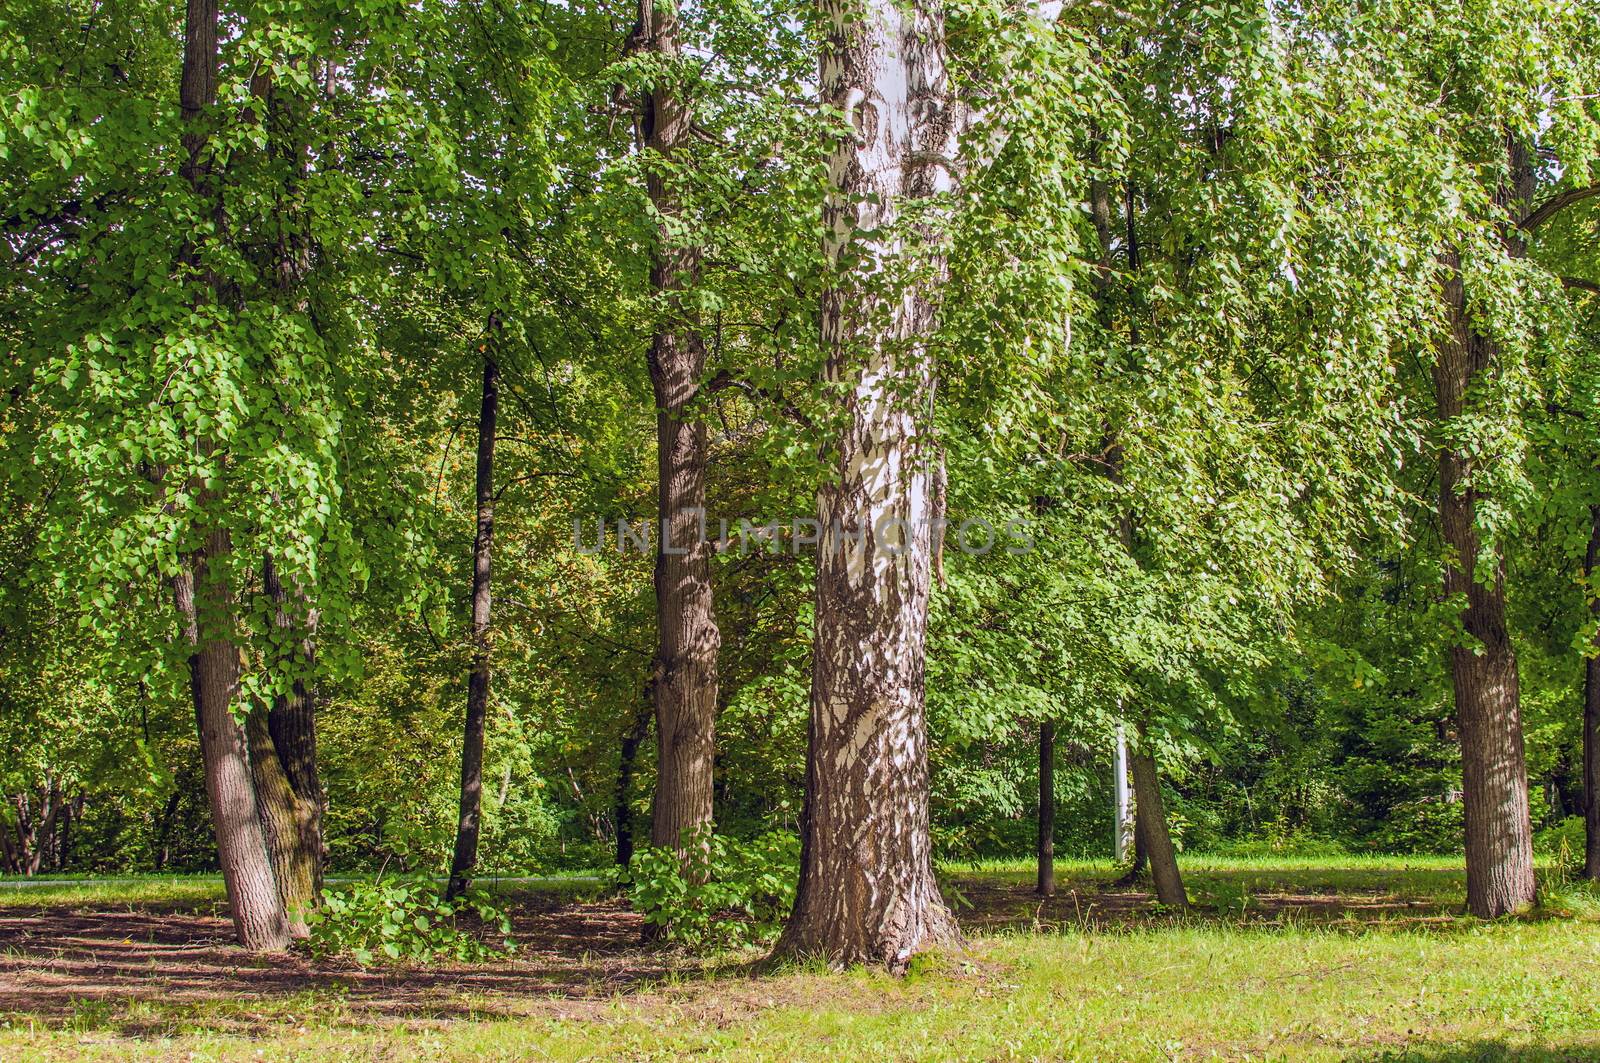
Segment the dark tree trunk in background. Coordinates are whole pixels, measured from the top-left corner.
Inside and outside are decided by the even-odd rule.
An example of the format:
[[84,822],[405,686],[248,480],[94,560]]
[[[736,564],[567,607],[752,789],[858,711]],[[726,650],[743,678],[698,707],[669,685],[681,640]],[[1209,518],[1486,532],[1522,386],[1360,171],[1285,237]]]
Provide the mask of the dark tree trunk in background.
[[[1469,451],[1445,444],[1439,452],[1441,533],[1446,546],[1445,593],[1466,600],[1460,616],[1464,636],[1449,649],[1456,714],[1461,739],[1468,907],[1473,914],[1486,919],[1522,910],[1535,900],[1535,882],[1517,664],[1507,628],[1503,554],[1497,547],[1485,548],[1479,536],[1474,461]],[[1442,290],[1450,329],[1439,343],[1434,371],[1438,417],[1443,425],[1462,415],[1469,391],[1491,372],[1497,355],[1492,339],[1472,328],[1457,253],[1442,255],[1445,277]],[[1496,199],[1504,206],[1529,197],[1532,179],[1523,150],[1510,147],[1513,185],[1500,189]],[[1521,244],[1508,236],[1507,247],[1520,256]]]
[[[471,625],[473,652],[470,667],[462,756],[458,827],[446,896],[452,899],[465,892],[476,864],[481,826],[484,746],[490,685],[491,559],[493,528],[493,467],[497,413],[499,368],[494,358],[486,349],[483,370],[476,469],[477,528],[475,537]],[[491,333],[498,323],[491,320]]]
[[898,203],[948,192],[954,184],[946,166],[913,164],[912,157],[957,157],[957,106],[945,73],[943,18],[937,4],[848,3],[830,0],[821,4],[828,31],[821,66],[822,101],[852,118],[857,135],[834,144],[828,165],[834,192],[825,206],[826,252],[838,273],[822,299],[821,326],[828,386],[839,388],[846,418],[832,449],[833,476],[821,487],[809,741],[800,880],[795,905],[776,953],[821,956],[836,964],[871,963],[902,971],[916,952],[960,938],[935,879],[931,848],[924,676],[927,611],[930,593],[933,447],[924,421],[933,398],[932,360],[925,344],[936,318],[929,290],[893,277],[906,251],[895,225]]
[[86,794],[80,791],[63,807],[59,838],[57,842],[55,867],[59,871],[69,871],[72,851],[71,844],[74,836],[72,828],[81,819],[86,802]]
[[182,785],[177,785],[165,804],[160,818],[155,849],[154,871],[159,873],[164,870],[170,858],[170,840],[182,794]]
[[[638,749],[648,732],[651,715],[648,703],[646,709],[637,715],[630,730],[624,736],[621,744],[614,810],[614,819],[616,827],[616,864],[625,869],[630,865],[635,846],[631,796]],[[653,704],[653,694],[646,692],[647,702]]]
[[1136,804],[1136,834],[1144,846],[1158,899],[1164,906],[1181,909],[1188,906],[1165,814],[1157,763],[1152,753],[1142,749],[1134,751],[1130,757]]
[[[658,452],[658,527],[654,579],[657,608],[657,648],[652,685],[656,720],[658,776],[652,806],[651,845],[680,848],[684,832],[708,825],[713,817],[713,766],[720,634],[714,617],[709,545],[704,534],[706,498],[707,432],[692,410],[705,370],[705,347],[693,315],[674,300],[699,282],[700,248],[683,244],[670,223],[684,216],[679,194],[657,164],[648,165],[647,190],[660,218],[650,282],[675,320],[659,324],[649,352],[649,368],[657,410]],[[640,134],[646,150],[668,161],[680,156],[693,135],[691,113],[674,86],[660,83],[645,97]],[[670,61],[680,55],[679,25],[674,0],[641,0],[639,29],[642,47]]]
[[[1592,880],[1600,880],[1600,656],[1591,656],[1585,662],[1584,699],[1582,738],[1583,809],[1585,825],[1585,855],[1583,876]],[[1600,595],[1595,588],[1595,581],[1600,572],[1600,505],[1591,506],[1591,535],[1586,551],[1584,573],[1590,615],[1600,620]],[[1600,632],[1596,633],[1593,649],[1600,652]]]
[[1047,897],[1055,894],[1054,848],[1055,812],[1054,766],[1055,756],[1055,724],[1050,721],[1041,723],[1039,733],[1039,788],[1036,892]]

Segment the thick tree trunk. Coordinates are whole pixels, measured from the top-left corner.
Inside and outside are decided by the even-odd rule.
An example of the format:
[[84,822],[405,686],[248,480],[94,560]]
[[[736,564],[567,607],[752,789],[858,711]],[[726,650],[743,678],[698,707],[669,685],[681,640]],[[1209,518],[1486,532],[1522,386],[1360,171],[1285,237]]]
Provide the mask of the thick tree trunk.
[[1144,844],[1158,900],[1168,907],[1181,909],[1188,906],[1165,814],[1157,763],[1152,753],[1141,750],[1134,752],[1130,759],[1137,807],[1136,830]]
[[[225,887],[240,944],[254,951],[275,951],[288,947],[289,926],[272,869],[243,727],[234,714],[240,675],[239,652],[232,640],[233,602],[223,561],[232,547],[228,533],[220,528],[207,531],[203,548],[185,558],[184,569],[173,581],[175,603],[185,639],[191,648],[190,673],[208,797]],[[182,174],[199,196],[212,201],[215,215],[222,220],[221,199],[211,187],[211,167],[206,155],[205,111],[216,101],[218,0],[187,0],[180,103],[184,125]],[[205,303],[218,299],[217,277],[208,275]],[[180,257],[194,262],[193,247],[185,247]],[[199,448],[208,453],[211,441],[201,439]],[[202,503],[215,502],[198,489]]]
[[[830,159],[831,194],[824,212],[828,255],[838,272],[822,303],[821,324],[828,383],[844,397],[844,420],[833,456],[834,476],[820,491],[810,732],[800,882],[794,909],[777,952],[824,956],[836,963],[873,962],[901,971],[915,952],[959,937],[958,928],[936,885],[930,840],[924,658],[931,557],[931,452],[923,419],[932,403],[933,375],[925,340],[933,325],[933,307],[925,291],[900,276],[907,247],[896,234],[897,203],[950,189],[948,168],[922,160],[955,157],[957,112],[944,70],[943,19],[936,4],[850,3],[828,0],[822,4],[829,30],[820,70],[823,102],[849,116],[857,135],[836,145]],[[919,233],[930,254],[934,233]]]
[[481,825],[483,757],[490,683],[491,561],[493,529],[493,465],[497,414],[499,368],[492,355],[486,351],[483,371],[476,470],[477,527],[475,539],[471,627],[473,654],[470,667],[462,759],[458,826],[446,897],[455,898],[466,890],[476,864]]
[[[720,634],[714,617],[709,545],[704,534],[707,436],[704,424],[691,410],[705,369],[705,348],[693,317],[676,299],[699,281],[700,250],[674,233],[673,222],[684,216],[680,197],[658,164],[648,168],[648,191],[660,222],[650,281],[674,319],[659,325],[649,352],[649,368],[657,410],[658,452],[658,532],[654,579],[657,607],[658,639],[652,686],[656,719],[658,777],[652,805],[651,845],[681,849],[685,832],[702,828],[713,819],[713,765]],[[673,85],[659,83],[644,100],[641,134],[646,149],[664,160],[674,159],[692,137],[691,114]],[[640,19],[643,46],[669,61],[678,58],[681,44],[674,0],[641,0]]]
[[292,938],[305,938],[309,932],[305,917],[317,901],[317,863],[314,853],[307,851],[298,807],[299,801],[290,784],[272,739],[267,720],[269,708],[258,704],[250,713],[246,726],[250,763],[270,864]]
[[[1474,459],[1468,451],[1446,443],[1439,453],[1441,534],[1446,545],[1445,593],[1466,600],[1460,615],[1464,636],[1449,650],[1462,757],[1468,908],[1475,916],[1491,918],[1525,909],[1536,897],[1517,663],[1507,628],[1503,557],[1498,547],[1484,548],[1478,532]],[[1439,421],[1445,425],[1462,414],[1470,389],[1489,372],[1497,354],[1492,339],[1472,328],[1457,253],[1441,255],[1445,276],[1442,292],[1450,327],[1438,346],[1434,374]],[[1513,144],[1510,151],[1513,182],[1496,196],[1503,205],[1527,198],[1531,177],[1523,151]],[[1520,255],[1521,246],[1508,236],[1508,250]]]
[[[1585,662],[1583,729],[1583,784],[1586,839],[1584,873],[1585,878],[1600,880],[1600,655],[1590,657]],[[1600,575],[1600,505],[1591,506],[1591,534],[1585,558],[1586,593],[1589,597],[1589,607],[1593,616],[1600,621],[1600,591],[1595,582]],[[1594,650],[1600,654],[1600,631],[1595,636]]]
[[[270,554],[263,559],[263,586],[274,605],[274,623],[282,639],[295,648],[285,648],[280,667],[296,675],[288,692],[275,695],[269,704],[255,705],[246,726],[252,766],[273,869],[293,936],[307,936],[306,915],[317,905],[321,894],[323,846],[321,824],[323,796],[317,772],[314,703],[301,673],[309,669],[314,651],[315,613],[308,610],[303,617],[291,617],[289,599]],[[296,625],[305,633],[297,640],[292,635]]]
[[1039,733],[1039,796],[1036,892],[1045,897],[1053,896],[1055,892],[1054,849],[1055,811],[1054,763],[1055,759],[1055,726],[1052,721],[1041,722]]
[[288,947],[290,928],[272,867],[244,729],[233,712],[238,693],[240,669],[238,650],[225,633],[209,630],[218,617],[231,616],[232,602],[220,571],[213,573],[210,562],[225,557],[230,547],[227,533],[218,531],[208,536],[205,549],[189,557],[186,569],[174,581],[176,605],[188,643],[194,648],[190,660],[191,685],[196,711],[206,786],[225,887],[240,944],[254,951],[275,951]]

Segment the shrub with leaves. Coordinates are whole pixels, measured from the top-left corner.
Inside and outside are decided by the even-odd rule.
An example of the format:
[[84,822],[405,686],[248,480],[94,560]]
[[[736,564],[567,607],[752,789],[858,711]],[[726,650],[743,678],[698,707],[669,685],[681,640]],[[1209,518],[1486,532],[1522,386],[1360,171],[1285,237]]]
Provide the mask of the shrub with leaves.
[[314,958],[347,954],[363,965],[386,960],[426,963],[442,959],[464,962],[483,962],[514,952],[509,914],[486,893],[472,889],[456,900],[445,900],[438,885],[428,879],[391,879],[382,881],[353,883],[323,890],[323,904],[306,918],[311,932],[307,945]]
[[685,834],[685,858],[681,860],[670,847],[646,848],[636,853],[628,870],[617,873],[618,884],[628,890],[633,906],[653,925],[661,928],[662,939],[700,949],[723,948],[766,942],[775,938],[793,904],[798,878],[799,842],[794,835],[777,831],[765,833],[745,843],[702,829]]

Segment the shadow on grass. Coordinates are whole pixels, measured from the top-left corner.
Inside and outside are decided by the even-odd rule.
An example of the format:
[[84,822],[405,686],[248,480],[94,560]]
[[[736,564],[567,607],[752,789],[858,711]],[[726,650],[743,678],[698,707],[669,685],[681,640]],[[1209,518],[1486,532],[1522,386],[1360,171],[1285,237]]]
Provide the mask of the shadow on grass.
[[[253,956],[234,946],[229,923],[207,903],[81,907],[48,905],[0,910],[0,1017],[79,1031],[108,1031],[131,1037],[170,1036],[197,1030],[249,1034],[303,1024],[352,1028],[525,1018],[604,1018],[618,998],[660,993],[689,1008],[743,1009],[787,991],[759,958],[715,962],[641,943],[642,920],[622,900],[543,891],[507,895],[520,951],[512,958],[486,965],[360,966],[341,960],[315,962],[301,955]],[[1197,907],[1183,914],[1162,910],[1145,889],[1113,885],[1110,871],[1074,871],[1062,876],[1058,894],[1046,900],[1032,893],[1032,881],[1015,872],[957,873],[948,879],[958,916],[968,933],[1163,930],[1206,926],[1264,934],[1295,927],[1357,933],[1392,931],[1452,932],[1483,925],[1460,917],[1461,871],[1398,868],[1386,877],[1380,869],[1206,870],[1187,876]],[[1560,1054],[1497,1055],[1488,1044],[1463,1054],[1353,1057],[1431,1060],[1594,1058]],[[717,982],[715,994],[675,994],[677,987]]]
[[1504,1060],[1522,1063],[1572,1063],[1596,1060],[1600,1055],[1595,1048],[1588,1046],[1563,1047],[1559,1046],[1537,1047],[1514,1046],[1492,1040],[1483,1040],[1461,1045],[1421,1046],[1377,1052],[1359,1052],[1345,1056],[1348,1063],[1499,1063]]

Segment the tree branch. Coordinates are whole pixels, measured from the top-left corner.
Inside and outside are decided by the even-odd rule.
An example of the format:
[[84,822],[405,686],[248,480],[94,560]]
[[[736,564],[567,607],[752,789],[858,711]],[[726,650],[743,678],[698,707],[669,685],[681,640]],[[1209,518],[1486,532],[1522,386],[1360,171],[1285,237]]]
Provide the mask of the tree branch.
[[1595,196],[1600,196],[1600,183],[1590,186],[1566,190],[1551,197],[1522,219],[1518,224],[1518,228],[1527,231],[1531,231],[1546,221],[1557,212],[1573,204]]

